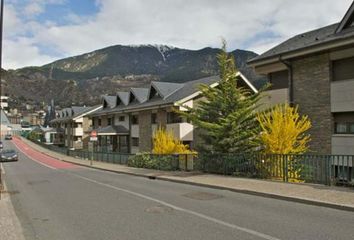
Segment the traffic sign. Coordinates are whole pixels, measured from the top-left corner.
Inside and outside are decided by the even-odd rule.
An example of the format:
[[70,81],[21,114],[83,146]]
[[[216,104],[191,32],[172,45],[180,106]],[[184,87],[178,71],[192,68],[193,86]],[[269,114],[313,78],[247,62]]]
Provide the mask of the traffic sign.
[[92,137],[96,137],[97,139],[97,131],[95,130],[93,130],[90,135]]
[[91,135],[90,140],[91,141],[98,141],[98,138],[96,137],[92,137]]

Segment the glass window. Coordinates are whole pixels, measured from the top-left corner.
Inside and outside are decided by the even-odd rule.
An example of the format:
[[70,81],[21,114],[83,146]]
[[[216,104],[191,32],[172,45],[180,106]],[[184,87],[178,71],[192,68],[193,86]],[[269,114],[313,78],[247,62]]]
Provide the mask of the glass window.
[[354,63],[354,59],[352,56],[351,58],[347,58],[334,61],[333,62],[332,68],[333,72],[333,81],[345,80],[354,79],[354,71],[353,67]]
[[345,133],[349,132],[347,130],[347,124],[345,123],[336,123],[336,127],[335,130],[336,128],[336,133]]
[[350,123],[349,126],[349,132],[352,134],[354,134],[354,123]]
[[168,112],[167,115],[167,123],[180,123],[182,122],[182,118],[181,117],[178,113],[172,112]]
[[112,125],[112,118],[107,118],[107,124],[108,126]]
[[119,122],[124,122],[125,120],[125,116],[119,116]]
[[151,116],[151,122],[152,124],[156,124],[157,122],[157,114],[156,113],[152,113]]
[[134,124],[134,125],[139,123],[138,119],[138,115],[132,115],[132,124]]
[[133,137],[132,140],[132,146],[138,147],[139,145],[139,138]]
[[100,128],[101,124],[101,119],[98,119],[98,125]]

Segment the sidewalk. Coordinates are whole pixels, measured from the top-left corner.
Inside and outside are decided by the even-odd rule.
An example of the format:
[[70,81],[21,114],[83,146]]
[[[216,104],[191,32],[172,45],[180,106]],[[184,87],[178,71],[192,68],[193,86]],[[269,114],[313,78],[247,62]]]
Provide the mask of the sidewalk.
[[5,189],[1,195],[0,206],[0,239],[13,240],[24,240],[24,238],[21,228],[22,230],[21,225],[16,215],[8,193],[6,193],[6,186]]
[[341,187],[328,186],[313,184],[304,184],[286,183],[273,181],[242,178],[192,172],[168,171],[162,171],[147,169],[134,168],[123,165],[98,162],[94,161],[92,166],[90,166],[90,161],[71,157],[46,149],[27,140],[28,139],[20,138],[32,148],[57,159],[76,164],[103,170],[162,180],[208,187],[261,196],[315,205],[322,206],[351,211],[354,211],[354,189]]

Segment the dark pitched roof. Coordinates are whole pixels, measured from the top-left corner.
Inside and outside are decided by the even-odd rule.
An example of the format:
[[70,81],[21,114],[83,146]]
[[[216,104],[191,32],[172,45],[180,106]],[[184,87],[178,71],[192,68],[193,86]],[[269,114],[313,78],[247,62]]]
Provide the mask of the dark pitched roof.
[[349,8],[341,21],[335,31],[337,33],[341,32],[342,30],[353,25],[354,19],[354,0],[353,2]]
[[[59,117],[56,118],[50,121],[50,123],[52,123],[60,121],[65,121],[70,120],[77,117],[92,111],[95,109],[99,109],[98,110],[103,106],[101,105],[95,105],[97,106],[89,107],[80,107],[74,106],[70,108],[66,108],[59,112],[60,113]],[[62,113],[65,113],[68,112],[69,113],[68,116],[65,114],[62,117]],[[74,112],[74,114],[71,113]]]
[[[187,82],[182,84],[178,83],[163,82],[162,84],[154,82],[148,90],[150,91],[152,86],[157,91],[157,87],[161,93],[162,97],[152,98],[142,103],[135,101],[127,105],[118,105],[114,108],[110,108],[102,109],[90,114],[92,116],[117,112],[130,111],[134,111],[142,109],[165,105],[172,105],[197,93],[201,84],[210,85],[217,83],[220,79],[219,76],[212,76]],[[241,85],[249,88],[253,90],[253,91],[257,91],[246,78]],[[244,75],[240,74],[238,79],[243,79]],[[127,92],[128,96],[131,92]]]
[[149,92],[149,89],[145,88],[131,88],[131,91],[139,102],[142,103],[146,101],[147,101]]
[[[155,81],[151,82],[151,87],[155,89],[161,97],[165,99],[172,94],[177,91],[184,86],[184,84],[167,82],[158,82]],[[151,88],[150,89],[151,91]]]
[[106,103],[107,103],[107,107],[108,107],[112,108],[116,106],[117,97],[116,96],[112,96],[104,95],[103,98]]
[[[200,84],[205,84],[210,85],[219,81],[219,76],[213,76],[209,77],[187,82],[183,84],[178,84],[178,89],[178,91],[173,91],[171,90],[171,94],[164,98],[154,98],[149,100],[142,103],[132,103],[126,106],[122,105],[118,105],[118,106],[112,109],[102,109],[90,115],[98,115],[102,114],[115,112],[120,111],[129,111],[143,108],[147,108],[156,106],[161,105],[170,105],[191,95],[194,93],[198,92]],[[167,89],[172,89],[171,87],[167,87],[168,84],[171,84],[171,86],[177,86],[175,83],[170,83],[166,82],[166,85],[164,85]]]
[[[129,99],[130,95],[129,97],[130,94],[127,92],[118,92],[117,95],[119,97],[120,101],[121,102],[125,105],[128,105],[129,103]],[[119,105],[118,101],[117,104],[118,105]]]
[[354,38],[354,30],[353,26],[354,16],[354,1],[341,21],[341,22],[327,26],[307,32],[299,34],[285,41],[262,54],[248,61],[248,63],[255,63],[264,60],[272,58],[287,53],[307,49],[325,44],[339,41]]

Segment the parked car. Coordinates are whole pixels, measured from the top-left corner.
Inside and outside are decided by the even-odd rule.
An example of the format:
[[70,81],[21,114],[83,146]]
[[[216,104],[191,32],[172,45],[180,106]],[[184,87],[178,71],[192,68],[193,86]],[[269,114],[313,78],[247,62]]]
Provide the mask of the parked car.
[[16,151],[12,149],[1,150],[1,155],[0,162],[19,161],[18,160],[18,156]]
[[6,134],[5,136],[5,140],[12,140],[12,135],[10,134]]

